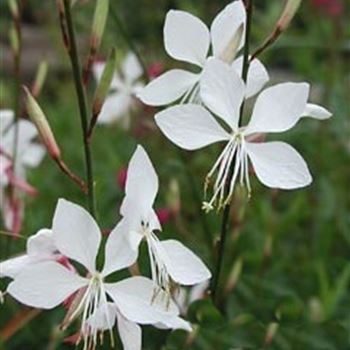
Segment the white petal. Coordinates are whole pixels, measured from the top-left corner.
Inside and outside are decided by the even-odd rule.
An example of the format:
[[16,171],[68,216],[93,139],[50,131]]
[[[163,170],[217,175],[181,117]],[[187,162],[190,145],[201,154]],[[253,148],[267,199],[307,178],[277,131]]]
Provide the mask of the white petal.
[[[101,80],[102,76],[106,63],[104,62],[97,62],[93,64],[92,70],[95,78],[98,83]],[[115,88],[119,89],[122,84],[121,80],[118,74],[116,73],[115,73],[112,79],[110,86],[111,88]]]
[[136,261],[138,254],[138,249],[134,249],[134,248],[131,244],[129,236],[125,226],[122,220],[110,234],[108,238],[106,243],[105,254],[105,264],[102,273],[105,277],[111,273],[122,269],[130,266]]
[[227,62],[232,61],[235,56],[237,51],[243,46],[246,17],[246,11],[242,1],[238,0],[233,2],[225,7],[215,18],[211,26],[211,37],[213,48],[213,52],[215,57],[225,60]]
[[219,124],[211,114],[206,109],[199,105],[191,104],[187,104],[185,105],[179,105],[169,108],[155,115],[156,123],[161,130],[165,135],[169,139],[178,146],[187,150],[195,150],[220,141],[228,140],[230,136]]
[[22,143],[24,148],[25,147],[31,140],[37,136],[38,136],[38,132],[34,124],[31,122],[27,120],[20,120],[18,123],[18,132],[19,148],[22,149]]
[[187,321],[179,317],[172,317],[174,318],[169,318],[165,321],[164,322],[155,324],[154,326],[161,329],[181,329],[186,331],[191,332],[192,330],[191,324]]
[[204,63],[209,49],[210,39],[209,31],[205,24],[201,20],[187,12],[176,10],[171,10],[167,13],[164,28],[164,43],[167,53],[172,57],[176,59],[202,66]]
[[128,278],[118,283],[108,284],[105,285],[107,293],[109,294],[117,306],[122,315],[129,320],[141,324],[153,324],[165,321],[170,317],[171,318],[178,315],[179,311],[177,307],[171,299],[169,299],[169,295],[160,289],[154,282],[147,278],[139,276]]
[[36,264],[23,270],[8,287],[7,291],[10,295],[23,304],[36,308],[49,309],[56,307],[76,291],[88,284],[88,280],[73,273],[59,264],[54,262],[42,262],[44,263]]
[[2,135],[7,128],[13,123],[14,117],[14,112],[11,110],[7,109],[4,109],[0,110],[0,135]]
[[187,91],[191,89],[199,79],[199,75],[184,70],[178,69],[174,69],[166,72],[153,80],[146,86],[140,90],[137,96],[142,102],[148,105],[155,106],[160,106],[168,104],[177,100],[184,95]]
[[211,273],[199,257],[181,243],[175,240],[166,240],[158,242],[161,247],[167,253],[168,258],[165,262],[168,272],[172,279],[179,284],[184,285],[194,285],[203,282],[207,280],[211,277]]
[[271,188],[290,189],[295,189],[307,186],[312,182],[312,178],[306,163],[299,153],[294,148],[287,144],[282,142],[252,143],[246,142],[246,148],[249,156],[254,168],[256,174],[259,180],[265,185]]
[[57,251],[52,232],[52,230],[48,229],[41,229],[34,235],[29,238],[27,242],[27,254],[28,254],[32,256],[38,255],[42,255],[46,256],[55,254]]
[[252,116],[245,132],[247,135],[257,132],[280,132],[285,131],[293,127],[301,117],[305,109],[309,92],[309,84],[305,83],[281,83],[266,89],[259,95],[255,104]]
[[118,321],[117,323],[118,327],[119,335],[123,345],[123,350],[141,350],[142,344],[142,331],[140,326],[135,323],[128,320],[119,313],[117,313],[117,317]]
[[92,67],[92,71],[95,79],[99,82],[101,80],[102,76],[106,63],[104,62],[95,62]]
[[[124,216],[134,216],[141,224],[141,220],[148,222],[155,198],[157,194],[159,185],[158,182],[158,177],[152,164],[146,152],[139,144],[129,163],[128,167],[126,185],[126,195],[121,208],[121,214]],[[135,206],[133,210],[129,203],[133,203]],[[127,208],[131,208],[131,213]]]
[[85,209],[77,205],[63,199],[59,199],[54,216],[52,229],[55,243],[59,251],[68,258],[75,260],[83,265],[91,272],[95,272],[95,263],[101,239],[101,233],[95,221]]
[[[269,76],[267,71],[265,67],[261,62],[261,61],[255,58],[250,64],[247,77],[246,98],[252,97],[256,94],[261,91],[264,86],[269,80]],[[243,55],[233,62],[232,66],[235,71],[241,76],[242,72],[243,60]]]
[[122,70],[124,74],[125,79],[127,82],[132,83],[136,80],[142,76],[142,68],[135,54],[131,52],[129,52],[124,61],[122,66]]
[[125,93],[113,93],[107,97],[103,105],[97,121],[100,124],[109,124],[114,122],[122,117],[126,114],[133,103],[133,100],[131,96]]
[[46,153],[45,148],[40,145],[36,144],[30,144],[26,148],[21,155],[21,161],[25,166],[33,168],[37,167],[41,162]]
[[[18,123],[18,137],[17,152],[20,153],[24,150],[26,150],[29,144],[38,134],[37,130],[34,125],[30,122],[22,119]],[[12,124],[1,140],[1,145],[8,154],[12,155],[13,151],[13,141],[15,137],[16,133],[16,125]]]
[[206,291],[209,287],[209,283],[208,280],[197,285],[192,287],[189,294],[189,299],[188,301],[189,305],[195,301],[200,299],[203,298],[204,295]]
[[333,114],[323,107],[315,104],[307,103],[307,104],[302,116],[305,117],[310,117],[321,120],[327,119],[331,117],[332,115]]
[[200,90],[201,98],[205,105],[215,114],[221,118],[234,130],[238,128],[239,112],[245,93],[245,86],[243,81],[237,73],[229,65],[218,59],[213,58],[208,60],[204,68],[200,83]]
[[0,262],[0,278],[7,277],[14,278],[28,266],[37,262],[37,258],[29,256],[26,254],[16,257]]

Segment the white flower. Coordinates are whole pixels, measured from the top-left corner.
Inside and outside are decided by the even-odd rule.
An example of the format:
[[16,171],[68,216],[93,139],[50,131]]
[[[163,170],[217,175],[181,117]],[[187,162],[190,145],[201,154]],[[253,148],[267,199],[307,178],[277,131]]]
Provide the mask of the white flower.
[[[96,260],[101,241],[101,233],[94,219],[81,207],[60,198],[55,212],[52,229],[52,234],[55,246],[61,254],[85,267],[88,272],[87,277],[82,277],[54,261],[48,261],[30,265],[15,277],[14,281],[9,284],[7,292],[21,303],[35,308],[50,309],[56,307],[78,290],[82,291],[81,298],[70,315],[68,322],[82,314],[81,334],[84,340],[84,349],[90,348],[91,344],[96,346],[99,327],[92,327],[91,332],[86,331],[92,316],[96,322],[107,323],[106,328],[111,331],[115,320],[111,317],[109,300],[116,306],[115,311],[128,321],[141,324],[156,324],[161,323],[189,329],[189,325],[178,317],[179,311],[175,304],[166,297],[165,293],[149,279],[142,277],[133,277],[114,283],[105,282],[106,277],[114,272],[129,266],[132,256],[132,252],[122,237],[112,233],[107,242],[104,267],[99,271]],[[128,331],[119,324],[123,329],[119,336],[124,337]]]
[[[26,120],[19,120],[17,126],[14,122],[14,113],[10,110],[0,110],[0,207],[5,227],[10,230],[16,233],[20,228],[23,215],[23,204],[21,196],[9,196],[6,189],[9,184],[21,190],[21,193],[26,193],[31,194],[35,193],[35,189],[25,182],[27,168],[33,168],[38,166],[44,157],[45,149],[40,145],[32,141],[38,136],[36,128],[32,123]],[[13,160],[14,156],[15,144],[17,138],[16,153],[16,165]],[[18,128],[18,134],[16,137],[16,128]]]
[[13,157],[14,145],[16,134],[16,126],[14,122],[14,113],[10,110],[0,110],[0,164],[0,186],[6,186],[9,182],[9,177],[7,172],[9,168],[15,169],[17,178],[25,179],[26,169],[37,167],[42,160],[45,153],[44,147],[32,141],[39,135],[34,125],[30,122],[26,120],[18,120],[18,139],[16,155],[16,164],[13,164]]
[[134,259],[137,259],[139,245],[143,239],[147,242],[148,250],[151,266],[152,279],[167,291],[171,293],[171,281],[181,285],[193,285],[208,280],[211,276],[210,272],[201,260],[192,252],[181,243],[175,240],[168,240],[160,241],[153,231],[162,229],[154,210],[153,205],[158,189],[158,177],[148,156],[142,147],[138,146],[129,164],[126,185],[126,195],[121,207],[121,214],[123,218],[114,234],[122,237],[129,242],[134,251]]
[[26,250],[26,254],[20,255],[16,257],[0,262],[0,277],[7,277],[14,278],[25,268],[31,265],[37,264],[37,263],[49,260],[59,260],[62,256],[57,250],[55,246],[53,238],[52,231],[48,229],[41,229],[34,235],[29,238],[27,242]]
[[[250,121],[246,127],[239,127],[239,118],[240,110],[245,94],[245,87],[242,80],[228,65],[217,59],[210,59],[206,65],[201,83],[201,97],[206,107],[225,124],[225,128],[202,106],[191,104],[171,107],[157,114],[155,118],[158,125],[164,134],[173,142],[180,147],[189,150],[195,150],[220,141],[226,142],[224,149],[207,176],[206,183],[209,183],[214,173],[217,172],[216,180],[213,187],[213,195],[210,201],[204,203],[204,209],[209,210],[217,203],[219,207],[225,205],[231,198],[237,181],[246,185],[250,192],[250,187],[248,165],[249,158],[258,178],[264,185],[272,188],[289,189],[294,189],[306,186],[311,183],[312,179],[306,163],[296,150],[286,143],[280,142],[253,142],[256,135],[260,133],[278,133],[292,128],[302,116],[309,116],[319,119],[324,119],[332,116],[329,112],[320,106],[308,104],[309,85],[305,83],[283,83],[265,89],[257,98]],[[228,193],[225,189],[226,185],[231,176]]]
[[[237,0],[226,6],[216,17],[213,21],[210,29],[198,18],[184,11],[170,10],[166,17],[164,28],[164,43],[167,53],[175,59],[196,65],[200,70],[199,74],[180,69],[174,69],[167,72],[152,81],[143,89],[139,92],[138,97],[146,104],[156,106],[166,105],[182,98],[181,103],[185,102],[196,103],[200,101],[198,93],[202,70],[208,58],[212,56],[228,63],[232,64],[232,68],[241,74],[243,58],[234,59],[237,53],[243,46],[246,17],[246,11],[242,0]],[[254,96],[265,84],[270,79],[264,66],[258,59],[254,59],[248,73],[248,84],[246,92],[247,97]],[[208,53],[211,45],[211,54]]]
[[[126,57],[122,65],[119,73],[115,73],[111,83],[111,91],[109,95],[106,99],[98,117],[98,123],[103,124],[108,124],[118,120],[122,117],[127,115],[130,110],[135,104],[135,97],[138,90],[144,86],[139,81],[142,75],[142,68],[136,57],[133,53],[129,53]],[[106,63],[98,62],[93,64],[93,71],[97,82],[101,79],[105,64]]]

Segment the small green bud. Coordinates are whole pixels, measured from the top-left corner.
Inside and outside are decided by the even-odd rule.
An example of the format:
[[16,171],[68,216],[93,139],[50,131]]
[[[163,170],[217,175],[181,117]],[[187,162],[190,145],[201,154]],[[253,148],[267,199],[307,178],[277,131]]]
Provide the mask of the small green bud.
[[61,153],[49,124],[46,117],[43,112],[41,108],[29,91],[26,87],[23,87],[24,91],[26,95],[26,108],[29,116],[37,128],[40,136],[49,153],[53,159],[60,159]]

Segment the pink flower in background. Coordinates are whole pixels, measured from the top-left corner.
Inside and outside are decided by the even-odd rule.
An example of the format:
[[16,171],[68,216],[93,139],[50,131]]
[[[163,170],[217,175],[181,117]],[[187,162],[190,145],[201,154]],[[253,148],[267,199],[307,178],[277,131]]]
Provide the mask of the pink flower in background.
[[331,17],[336,17],[340,16],[343,12],[344,8],[342,0],[312,0],[313,5],[321,10]]
[[165,208],[160,208],[156,210],[156,213],[158,217],[159,221],[162,225],[170,221],[173,217],[173,213],[171,209],[164,207]]
[[147,67],[147,72],[148,76],[151,80],[161,75],[164,71],[164,66],[163,62],[159,61],[156,61],[152,63]]
[[127,176],[127,167],[124,166],[120,168],[117,173],[117,183],[120,189],[123,190],[125,189],[125,187]]

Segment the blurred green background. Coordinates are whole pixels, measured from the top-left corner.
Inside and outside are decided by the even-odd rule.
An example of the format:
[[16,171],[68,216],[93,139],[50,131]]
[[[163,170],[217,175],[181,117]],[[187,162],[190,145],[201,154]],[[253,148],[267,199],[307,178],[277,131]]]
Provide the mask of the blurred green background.
[[[254,180],[252,197],[248,203],[243,194],[237,193],[231,216],[231,226],[221,283],[223,314],[215,309],[209,298],[193,303],[187,316],[196,326],[196,331],[189,337],[183,331],[167,332],[144,326],[143,349],[223,349],[340,350],[350,349],[350,144],[350,32],[349,1],[305,0],[287,32],[261,58],[271,74],[271,83],[282,81],[308,81],[312,87],[312,100],[328,108],[335,117],[325,122],[305,118],[291,131],[277,137],[294,145],[306,159],[314,178],[311,187],[290,192],[272,191]],[[172,237],[180,239],[202,257],[213,270],[216,243],[219,233],[221,216],[212,213],[204,217],[199,212],[203,179],[221,148],[213,146],[198,152],[179,151],[158,131],[153,122],[154,110],[140,105],[133,113],[131,128],[125,131],[120,125],[98,126],[92,143],[96,184],[99,223],[102,228],[112,228],[118,221],[118,209],[124,194],[117,181],[118,170],[126,166],[138,142],[146,148],[160,177],[160,191],[156,204],[157,208],[170,208],[177,198],[173,188],[178,185],[181,209],[163,228],[160,238]],[[84,168],[79,116],[68,58],[62,44],[55,1],[23,1],[23,36],[22,81],[28,84],[34,77],[37,64],[45,58],[50,64],[49,74],[39,101],[48,118],[63,152],[64,159],[74,171],[83,176]],[[181,66],[166,55],[163,45],[162,30],[166,12],[174,7],[196,14],[209,25],[214,17],[229,2],[216,0],[121,0],[111,2],[112,9],[119,17],[147,65],[160,61],[165,69]],[[77,203],[85,204],[83,196],[74,185],[64,176],[47,156],[41,166],[28,174],[29,182],[39,188],[40,194],[36,199],[27,198],[23,236],[29,236],[41,228],[50,226],[57,199],[63,197]],[[64,308],[38,314],[3,345],[2,349],[69,349],[74,347],[61,343],[63,338],[73,333],[73,328],[63,334],[57,328],[64,315]],[[1,51],[0,108],[11,108],[13,101],[13,85],[12,60],[7,37],[11,19],[5,2],[0,3],[0,44]],[[252,48],[257,47],[271,31],[283,7],[283,0],[255,1],[252,30]],[[79,1],[73,10],[82,56],[86,54],[95,1]],[[111,13],[99,56],[106,57],[111,47],[116,47],[120,62],[130,49]],[[24,308],[9,297],[0,308],[0,334],[7,330],[11,321],[18,325],[21,318],[14,319]],[[18,239],[10,244],[11,256],[24,250],[26,240]],[[8,238],[0,236],[0,260],[8,257]],[[147,273],[146,259],[141,258],[141,268]],[[93,95],[94,81],[89,85],[89,94]],[[0,290],[4,289],[8,281],[0,281]],[[106,336],[105,349],[110,348]]]

